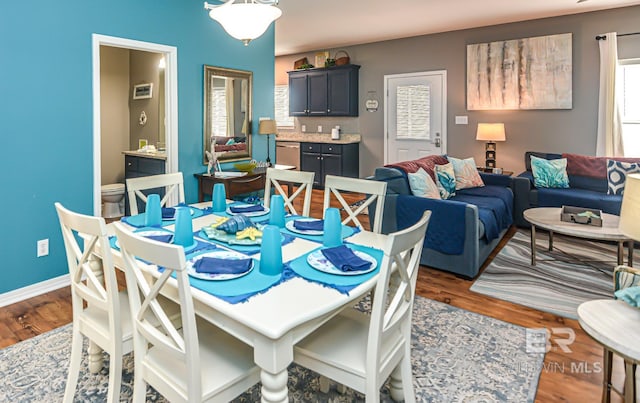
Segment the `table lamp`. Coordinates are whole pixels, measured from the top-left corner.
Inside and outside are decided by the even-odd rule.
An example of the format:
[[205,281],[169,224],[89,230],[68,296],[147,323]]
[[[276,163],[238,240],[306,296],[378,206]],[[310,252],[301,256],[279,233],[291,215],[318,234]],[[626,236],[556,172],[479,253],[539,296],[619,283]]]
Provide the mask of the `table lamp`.
[[635,241],[640,240],[640,174],[628,174],[626,177],[619,223],[619,229],[622,233]]
[[266,161],[268,166],[272,166],[270,159],[270,148],[269,150],[270,136],[271,134],[275,134],[277,131],[276,124],[275,120],[261,120],[259,124],[259,135],[267,135],[267,157]]
[[476,136],[476,140],[486,141],[485,150],[485,168],[492,169],[496,167],[496,141],[506,141],[504,123],[478,123]]

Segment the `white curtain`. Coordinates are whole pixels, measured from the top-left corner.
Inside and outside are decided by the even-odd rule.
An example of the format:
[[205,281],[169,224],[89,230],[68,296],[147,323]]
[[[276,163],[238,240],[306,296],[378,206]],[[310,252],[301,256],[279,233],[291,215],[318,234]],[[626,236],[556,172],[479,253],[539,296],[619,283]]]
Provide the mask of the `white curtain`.
[[600,53],[600,77],[599,98],[598,125],[596,151],[596,156],[624,156],[622,137],[622,122],[617,99],[616,82],[616,74],[618,66],[617,47],[617,32],[611,32],[602,35],[607,37],[603,40],[598,40]]
[[234,103],[235,105],[234,94],[235,80],[232,78],[225,78],[225,91],[226,105],[227,127],[227,137],[233,137],[236,135],[235,130],[235,124]]

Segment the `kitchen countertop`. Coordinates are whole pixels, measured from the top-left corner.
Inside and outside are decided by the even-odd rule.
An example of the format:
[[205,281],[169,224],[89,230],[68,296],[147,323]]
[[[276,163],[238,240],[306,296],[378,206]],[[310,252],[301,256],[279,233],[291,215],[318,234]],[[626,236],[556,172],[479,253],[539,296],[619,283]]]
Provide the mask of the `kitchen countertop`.
[[167,158],[166,152],[150,152],[130,151],[123,151],[122,154],[127,155],[139,157],[150,158],[162,160],[166,160]]
[[276,141],[291,142],[304,142],[323,143],[346,144],[359,143],[362,137],[358,134],[341,134],[339,140],[331,140],[331,134],[327,133],[279,133],[276,137]]

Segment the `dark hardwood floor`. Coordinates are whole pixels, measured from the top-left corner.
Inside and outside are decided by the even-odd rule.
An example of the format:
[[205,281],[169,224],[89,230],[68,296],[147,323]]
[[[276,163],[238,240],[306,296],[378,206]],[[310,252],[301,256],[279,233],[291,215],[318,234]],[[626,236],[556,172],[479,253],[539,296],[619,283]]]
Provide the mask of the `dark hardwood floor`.
[[[544,367],[540,376],[536,402],[597,402],[601,400],[602,386],[602,375],[601,371],[602,353],[601,347],[582,331],[577,321],[564,318],[515,304],[471,292],[469,289],[473,282],[459,278],[451,274],[422,266],[420,270],[417,286],[417,294],[464,309],[528,328],[541,328],[550,329],[560,327],[572,328],[576,336],[575,341],[569,346],[571,351],[566,352],[553,345],[550,351],[545,355]],[[0,349],[72,322],[69,286],[61,289],[5,307],[0,312]],[[311,216],[322,217],[322,192],[316,189],[313,195]],[[621,388],[623,381],[623,363],[617,356],[614,362],[614,384]],[[489,258],[488,263],[515,232],[513,228]],[[612,402],[622,402],[618,396],[613,396]],[[354,193],[352,200],[358,200],[362,197]]]

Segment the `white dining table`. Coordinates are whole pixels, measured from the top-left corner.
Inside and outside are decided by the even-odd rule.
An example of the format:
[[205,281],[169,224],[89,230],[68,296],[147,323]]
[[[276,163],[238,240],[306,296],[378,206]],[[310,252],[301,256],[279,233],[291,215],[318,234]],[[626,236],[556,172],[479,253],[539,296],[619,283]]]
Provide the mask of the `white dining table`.
[[[252,296],[245,302],[231,303],[192,286],[192,293],[196,314],[253,347],[254,351],[254,360],[261,370],[261,402],[288,402],[287,380],[288,376],[287,368],[293,361],[293,353],[295,344],[315,330],[345,308],[352,305],[374,287],[378,276],[373,276],[350,291],[348,295],[320,284],[312,282],[296,276],[272,287],[266,292]],[[283,261],[288,262],[317,248],[322,244],[297,237],[291,242],[282,246]],[[375,248],[382,249],[388,236],[367,231],[360,231],[346,239],[350,242]],[[193,226],[195,230],[214,223],[218,216],[210,214],[193,219]],[[167,298],[178,301],[177,289],[170,287],[162,291]],[[114,249],[114,265],[122,267],[120,252]],[[200,208],[211,206],[208,202],[191,205]],[[155,276],[159,276],[159,272],[151,268],[150,273]],[[259,261],[259,253],[251,256]]]

